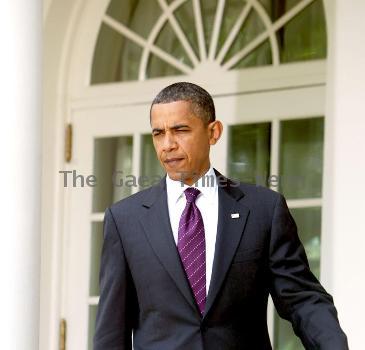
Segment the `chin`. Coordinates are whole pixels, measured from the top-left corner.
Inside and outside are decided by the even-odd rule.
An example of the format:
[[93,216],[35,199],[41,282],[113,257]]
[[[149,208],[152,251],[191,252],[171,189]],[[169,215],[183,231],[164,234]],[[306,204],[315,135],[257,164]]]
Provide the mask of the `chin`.
[[178,171],[170,172],[172,171],[168,172],[167,172],[169,176],[172,180],[178,181],[182,180],[182,177],[180,172]]

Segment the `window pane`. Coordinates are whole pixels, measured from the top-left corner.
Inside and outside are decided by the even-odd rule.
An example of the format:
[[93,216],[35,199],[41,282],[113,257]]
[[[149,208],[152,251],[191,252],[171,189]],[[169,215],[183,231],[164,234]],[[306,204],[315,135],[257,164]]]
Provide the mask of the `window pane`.
[[246,182],[255,183],[266,185],[270,169],[270,123],[258,123],[256,124],[252,124],[234,125],[229,128],[228,168],[229,176],[235,179],[239,179]]
[[326,32],[324,11],[322,1],[317,0],[307,7],[277,32],[277,36],[279,44],[281,62],[288,62],[301,61],[326,58],[327,51],[326,40]]
[[242,10],[246,5],[246,1],[242,0],[226,0],[222,21],[217,49],[219,52],[227,38],[232,28],[236,22]]
[[[169,22],[166,22],[156,40],[155,45],[162,49],[174,57],[179,61],[191,67],[192,64],[183,47],[180,41],[176,35],[172,27]],[[174,75],[179,75],[183,73],[173,66],[170,65],[156,56],[151,54],[147,70],[147,77],[149,78],[165,76]]]
[[267,65],[272,64],[271,48],[270,45],[269,40],[266,40],[266,41],[245,57],[232,67],[232,69],[241,69],[250,67],[254,67]]
[[165,175],[165,172],[157,158],[156,153],[154,148],[151,134],[147,134],[142,136],[142,140],[141,165],[141,175],[146,177],[146,185],[141,184],[140,188],[146,188],[155,183]]
[[154,54],[150,54],[147,67],[146,78],[149,79],[167,76],[176,76],[184,74],[180,71],[180,70],[169,64],[155,55]]
[[89,322],[88,326],[89,330],[88,335],[88,348],[89,350],[93,350],[93,338],[95,331],[95,323],[96,319],[97,307],[96,305],[90,305],[89,308]]
[[138,79],[139,64],[142,53],[142,48],[133,42],[125,38],[113,29],[102,23],[97,41],[95,51],[91,75],[91,84],[95,84],[122,81],[134,80]]
[[99,281],[100,261],[102,249],[103,241],[103,222],[93,222],[91,225],[91,241],[90,264],[90,281],[89,292],[90,296],[99,296]]
[[110,16],[126,26],[136,33],[144,38],[147,38],[156,22],[162,13],[161,7],[158,5],[156,0],[111,0],[106,13]]
[[280,191],[288,198],[292,199],[321,197],[322,191],[323,146],[324,121],[322,117],[314,118],[285,121],[281,122],[280,153]]
[[289,209],[297,225],[300,238],[305,248],[311,270],[318,279],[320,275],[320,256],[321,234],[321,207],[312,207],[310,208],[301,208]]
[[130,195],[132,187],[125,185],[125,177],[132,174],[132,148],[133,140],[132,136],[121,136],[123,137],[99,138],[95,139],[94,144],[94,174],[97,179],[97,186],[94,187],[93,192],[93,199],[92,212],[104,212],[106,208],[115,202]]
[[275,341],[274,350],[305,350],[300,340],[294,333],[294,331],[291,325],[288,321],[281,319],[277,313],[275,313],[275,320],[274,318],[275,329],[274,333]]
[[[265,31],[265,27],[261,19],[258,15],[256,11],[251,10],[249,14],[241,28],[235,40],[229,50],[224,60],[224,64],[227,61],[246,46],[260,34]],[[252,52],[258,51],[260,47],[261,49],[260,54],[253,57],[260,58],[256,62],[254,59],[251,66],[269,64],[271,63],[271,50],[270,45],[261,45]],[[233,68],[243,68],[246,66],[242,65]]]
[[[310,208],[305,208],[289,209],[297,225],[300,238],[305,248],[312,272],[319,278],[320,266],[320,247],[321,225],[321,207],[314,207]],[[300,341],[295,335],[291,325],[288,321],[281,319],[276,312],[275,316],[274,337],[275,349],[280,350],[300,350],[304,349]]]
[[197,34],[195,24],[195,20],[192,1],[187,1],[181,5],[177,10],[175,10],[174,14],[179,24],[197,56],[199,52]]
[[202,19],[203,23],[204,35],[206,46],[207,52],[209,52],[210,43],[213,30],[214,20],[215,17],[217,4],[217,0],[210,0],[208,1],[200,1],[201,7]]
[[[286,24],[284,27],[278,30],[277,35],[279,46],[281,62],[288,62],[318,59],[322,59],[326,57],[327,48],[326,27],[324,9],[322,0],[315,0]],[[284,15],[301,2],[303,0],[260,0],[260,1],[270,16],[272,21],[274,22]]]
[[295,6],[299,4],[302,0],[259,0],[259,1],[264,7],[268,14],[269,14],[272,21],[276,21],[279,18],[286,12],[293,8]]

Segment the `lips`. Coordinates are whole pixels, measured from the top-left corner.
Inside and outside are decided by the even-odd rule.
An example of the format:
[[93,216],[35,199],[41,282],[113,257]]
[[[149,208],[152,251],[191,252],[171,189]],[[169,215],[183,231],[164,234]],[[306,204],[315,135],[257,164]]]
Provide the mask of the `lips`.
[[165,162],[169,162],[174,161],[181,160],[184,158],[175,157],[173,158],[169,158],[165,159]]
[[166,164],[172,166],[170,165],[175,165],[177,164],[185,158],[181,158],[175,157],[173,158],[168,158],[163,162]]

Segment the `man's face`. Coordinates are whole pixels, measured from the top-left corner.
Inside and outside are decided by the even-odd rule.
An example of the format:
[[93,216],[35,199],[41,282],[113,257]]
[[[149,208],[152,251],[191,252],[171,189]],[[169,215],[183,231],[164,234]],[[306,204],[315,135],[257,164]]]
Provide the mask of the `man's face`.
[[202,119],[195,115],[189,101],[178,101],[169,103],[153,105],[151,112],[151,122],[153,142],[159,161],[172,180],[183,180],[186,184],[191,185],[202,175],[207,171],[210,165],[209,156],[210,145],[215,143],[216,139],[213,128],[215,122],[205,125]]

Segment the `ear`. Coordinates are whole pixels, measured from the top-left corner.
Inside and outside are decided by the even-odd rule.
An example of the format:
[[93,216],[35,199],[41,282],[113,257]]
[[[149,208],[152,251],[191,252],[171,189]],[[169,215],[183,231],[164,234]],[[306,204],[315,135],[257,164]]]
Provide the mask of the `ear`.
[[208,124],[209,136],[209,144],[212,145],[216,144],[220,138],[222,134],[223,130],[223,124],[218,120],[212,122]]

